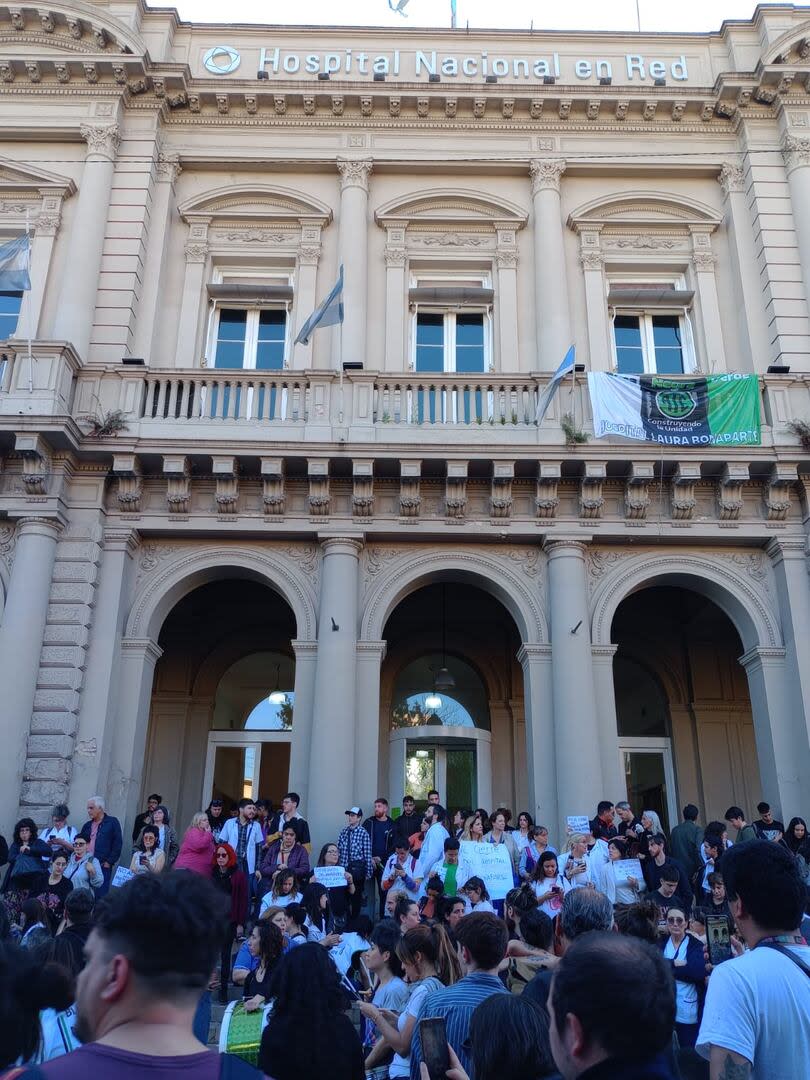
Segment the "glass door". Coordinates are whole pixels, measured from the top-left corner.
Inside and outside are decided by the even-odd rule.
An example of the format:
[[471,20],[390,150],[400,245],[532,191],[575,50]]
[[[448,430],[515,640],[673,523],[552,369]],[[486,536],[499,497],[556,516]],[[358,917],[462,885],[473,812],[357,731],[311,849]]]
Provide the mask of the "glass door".
[[424,809],[428,801],[428,792],[433,789],[438,789],[436,764],[437,753],[435,747],[428,747],[408,745],[406,753],[405,766],[405,792],[412,795],[419,809]]
[[678,821],[674,774],[670,739],[619,739],[619,750],[626,787],[626,797],[638,818],[644,810],[656,810],[664,828],[668,833]]
[[269,798],[277,805],[287,789],[289,778],[290,734],[263,732],[258,740],[256,732],[210,731],[209,736],[201,806],[206,807],[212,798],[223,799],[226,812],[236,807],[241,798]]

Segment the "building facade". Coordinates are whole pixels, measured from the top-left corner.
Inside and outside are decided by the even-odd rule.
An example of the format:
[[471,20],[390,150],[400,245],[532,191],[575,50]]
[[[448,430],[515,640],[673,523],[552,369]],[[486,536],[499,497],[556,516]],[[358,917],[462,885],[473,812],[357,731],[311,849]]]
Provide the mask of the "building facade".
[[[687,800],[715,819],[733,802],[750,809],[763,796],[787,816],[805,811],[810,782],[810,591],[807,546],[810,380],[810,10],[776,4],[708,35],[564,34],[189,25],[169,9],[85,2],[0,9],[0,240],[31,231],[31,291],[0,294],[0,680],[3,689],[0,823],[68,801],[76,818],[93,792],[129,824],[149,791],[159,790],[182,826],[214,796],[300,794],[317,843],[334,837],[347,806],[438,786],[447,804],[526,809],[557,832],[567,815],[592,813],[601,796],[658,810],[671,825]],[[584,374],[566,380],[539,426],[536,402],[571,342],[588,371],[757,374],[761,389],[762,445],[683,448],[593,437]],[[344,323],[296,344],[299,329],[344,266]]]

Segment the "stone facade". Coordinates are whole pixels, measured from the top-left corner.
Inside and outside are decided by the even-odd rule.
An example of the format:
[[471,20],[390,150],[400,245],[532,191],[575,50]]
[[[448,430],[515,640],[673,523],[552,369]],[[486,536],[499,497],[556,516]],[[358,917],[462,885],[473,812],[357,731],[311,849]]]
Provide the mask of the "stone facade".
[[[478,793],[553,823],[624,793],[614,680],[613,618],[628,596],[655,585],[700,594],[726,614],[741,644],[737,673],[712,676],[728,693],[703,692],[700,716],[675,660],[659,682],[669,688],[677,795],[716,815],[726,798],[768,799],[791,816],[810,782],[810,588],[807,575],[807,482],[810,454],[790,424],[810,420],[810,25],[801,9],[775,5],[709,35],[616,37],[439,31],[204,27],[128,1],[1,10],[0,239],[31,229],[31,283],[12,336],[0,346],[0,667],[6,738],[0,769],[0,828],[22,810],[42,819],[57,798],[78,809],[96,791],[130,822],[147,787],[166,787],[184,819],[207,798],[216,683],[239,652],[218,644],[196,675],[160,645],[168,616],[199,586],[240,578],[270,588],[292,621],[281,650],[294,666],[295,711],[285,783],[301,792],[318,841],[328,838],[347,807],[402,784],[388,717],[400,659],[387,652],[387,624],[407,596],[431,582],[452,581],[489,593],[512,621],[469,644],[489,694],[491,752],[479,752]],[[686,371],[756,373],[762,386],[762,446],[675,450],[609,439],[568,444],[564,428],[591,429],[583,376],[566,383],[538,427],[535,403],[571,341],[588,370],[615,369],[614,319],[625,310],[648,319],[662,311],[679,320]],[[296,331],[333,284],[343,263],[345,323],[295,345]],[[424,371],[415,341],[421,311],[443,318],[443,371]],[[465,374],[454,321],[466,310],[481,316],[483,363]],[[224,367],[224,310],[245,313],[240,366]],[[272,363],[257,362],[268,342],[264,310],[283,328]],[[721,778],[700,767],[704,748],[725,756]]]

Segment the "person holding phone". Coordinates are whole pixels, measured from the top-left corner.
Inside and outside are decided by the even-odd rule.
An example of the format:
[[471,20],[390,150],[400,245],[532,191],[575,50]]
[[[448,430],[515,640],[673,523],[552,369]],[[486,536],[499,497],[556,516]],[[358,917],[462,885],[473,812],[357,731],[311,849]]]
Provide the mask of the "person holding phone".
[[540,909],[552,919],[560,912],[565,891],[564,882],[559,872],[557,856],[551,852],[543,852],[529,880],[536,895]]
[[583,833],[573,833],[568,838],[558,862],[559,870],[566,892],[576,888],[594,885],[591,873],[591,865],[586,856],[588,849],[588,836]]
[[137,848],[131,859],[130,870],[133,874],[155,874],[163,871],[166,860],[165,853],[159,847],[158,827],[151,825],[146,825],[141,831]]
[[699,1029],[705,983],[707,974],[702,943],[688,932],[686,913],[675,907],[668,909],[666,920],[668,936],[661,941],[661,949],[666,960],[670,961],[672,973],[675,981],[676,1003],[676,1016],[675,1027],[681,1047],[694,1047]]

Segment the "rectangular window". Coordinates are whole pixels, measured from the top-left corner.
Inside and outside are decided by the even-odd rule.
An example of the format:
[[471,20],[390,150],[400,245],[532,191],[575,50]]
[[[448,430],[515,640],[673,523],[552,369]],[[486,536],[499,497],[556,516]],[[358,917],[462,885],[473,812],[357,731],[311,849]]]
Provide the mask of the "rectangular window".
[[280,370],[284,368],[287,336],[287,311],[281,308],[235,308],[221,307],[215,311],[214,350],[214,364],[215,368],[238,369]]
[[483,312],[473,313],[449,312],[445,313],[419,312],[416,317],[415,370],[419,372],[445,372],[484,373],[487,365],[487,354],[488,318]]
[[22,302],[22,292],[0,292],[0,340],[6,340],[14,336],[16,331]]
[[686,368],[686,349],[684,341],[685,316],[676,314],[640,314],[616,314],[613,320],[614,341],[617,372],[624,374],[655,373],[665,375],[683,374]]

